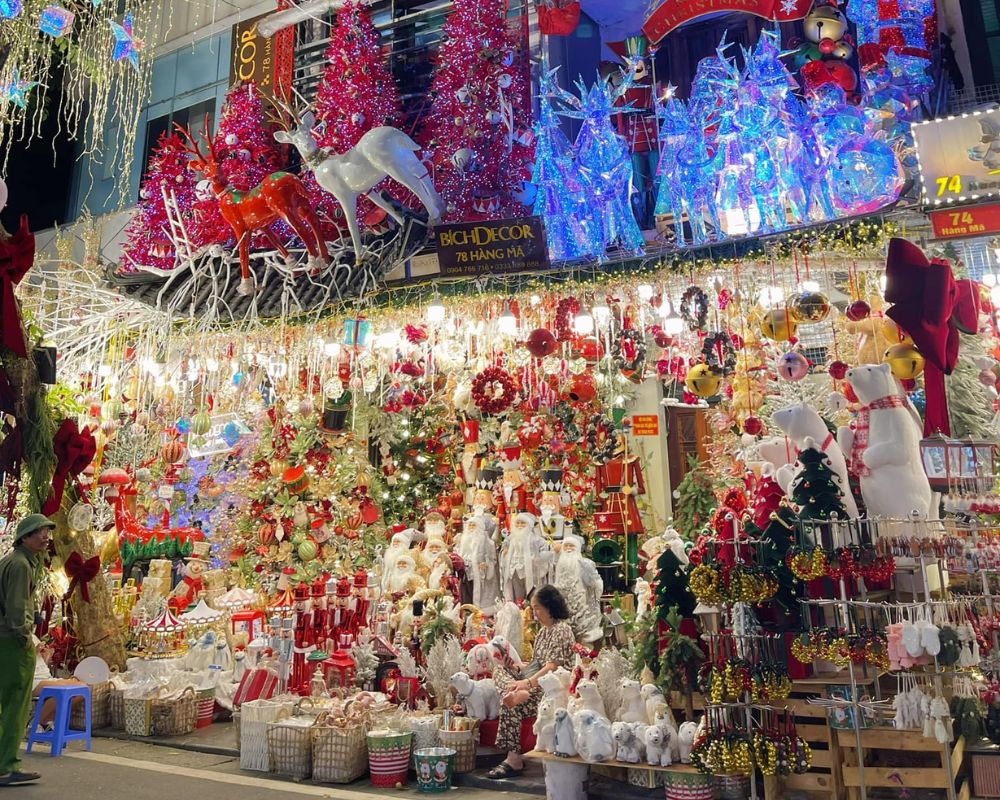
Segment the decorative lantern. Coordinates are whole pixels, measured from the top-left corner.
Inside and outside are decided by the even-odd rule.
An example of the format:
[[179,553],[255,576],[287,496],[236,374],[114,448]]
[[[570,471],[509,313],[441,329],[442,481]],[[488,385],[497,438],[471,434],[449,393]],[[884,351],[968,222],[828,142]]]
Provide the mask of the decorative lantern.
[[347,689],[353,686],[356,674],[356,662],[350,655],[347,649],[338,649],[323,661],[323,670],[328,689],[342,688]]

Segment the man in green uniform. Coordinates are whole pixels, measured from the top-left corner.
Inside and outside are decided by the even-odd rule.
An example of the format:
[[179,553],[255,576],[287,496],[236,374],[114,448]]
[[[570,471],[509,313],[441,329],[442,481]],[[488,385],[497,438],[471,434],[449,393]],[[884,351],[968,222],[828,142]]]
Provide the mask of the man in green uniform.
[[19,523],[16,529],[14,549],[0,561],[0,786],[28,783],[40,779],[40,774],[20,771],[19,749],[28,721],[36,658],[33,640],[36,578],[40,570],[44,552],[47,548],[54,523],[42,514],[31,514]]

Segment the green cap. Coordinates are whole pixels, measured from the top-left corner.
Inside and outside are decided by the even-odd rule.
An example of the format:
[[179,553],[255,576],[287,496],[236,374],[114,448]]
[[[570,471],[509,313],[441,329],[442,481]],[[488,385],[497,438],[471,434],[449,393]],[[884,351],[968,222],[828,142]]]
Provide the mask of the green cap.
[[48,527],[55,528],[56,526],[54,522],[43,514],[35,513],[24,518],[18,525],[16,529],[14,544],[16,544],[26,537],[42,528]]

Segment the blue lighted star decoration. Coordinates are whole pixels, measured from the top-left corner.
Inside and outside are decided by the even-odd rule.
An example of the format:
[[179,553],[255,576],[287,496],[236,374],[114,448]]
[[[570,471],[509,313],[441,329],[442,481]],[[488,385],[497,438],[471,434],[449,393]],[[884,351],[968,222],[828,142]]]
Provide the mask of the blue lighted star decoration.
[[21,79],[19,70],[15,68],[12,73],[11,79],[6,83],[0,85],[0,100],[5,104],[12,103],[22,109],[26,108],[27,99],[25,94],[38,85],[38,81],[25,81]]
[[144,42],[134,37],[133,30],[133,14],[127,13],[121,25],[109,19],[116,41],[113,56],[114,61],[118,62],[128,59],[137,71],[139,67],[139,52],[144,48]]

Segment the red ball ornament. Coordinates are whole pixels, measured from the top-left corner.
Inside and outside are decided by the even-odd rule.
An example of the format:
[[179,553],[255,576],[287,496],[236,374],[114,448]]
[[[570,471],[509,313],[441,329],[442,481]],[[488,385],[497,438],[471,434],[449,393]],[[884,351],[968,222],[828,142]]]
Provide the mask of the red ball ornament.
[[656,345],[662,348],[666,348],[672,346],[674,341],[673,337],[667,334],[660,329],[654,330],[654,341]]
[[845,314],[848,319],[852,321],[859,321],[868,318],[872,312],[870,306],[865,300],[856,300],[849,304],[845,310]]
[[555,352],[558,347],[558,343],[554,334],[548,330],[543,328],[539,328],[532,331],[528,336],[525,342],[526,349],[536,358],[542,358]]
[[836,380],[842,380],[844,379],[849,368],[847,363],[838,360],[831,363],[828,369],[830,376]]
[[656,368],[657,374],[663,377],[671,375],[672,369],[671,370],[672,365],[670,359],[661,359],[656,362]]
[[818,47],[821,53],[825,55],[831,54],[836,48],[836,43],[833,39],[825,38],[820,41]]
[[575,348],[579,354],[589,363],[595,363],[603,357],[604,353],[604,347],[597,337],[589,336],[591,337],[583,337],[578,340]]
[[917,385],[916,379],[909,378],[901,380],[901,384],[903,388],[906,392],[911,392],[915,390]]
[[762,420],[756,416],[751,416],[744,421],[743,428],[744,432],[752,436],[757,436],[761,434],[764,428]]

